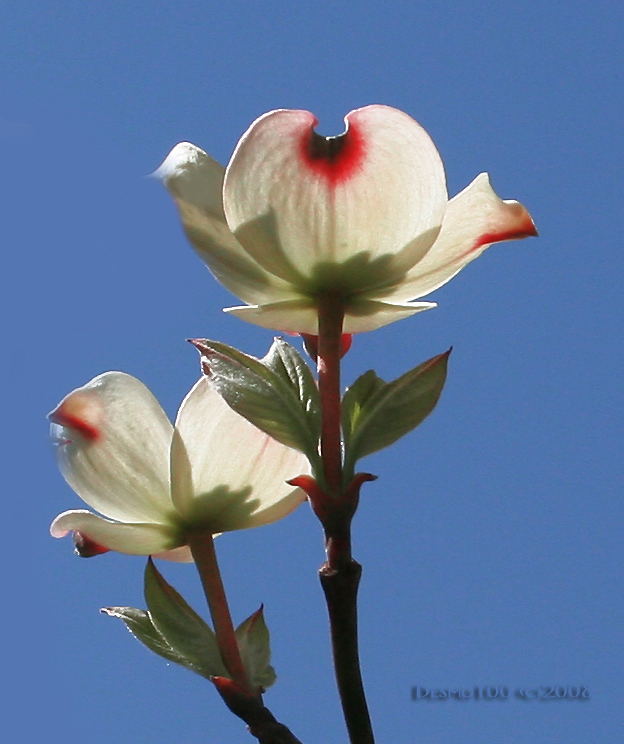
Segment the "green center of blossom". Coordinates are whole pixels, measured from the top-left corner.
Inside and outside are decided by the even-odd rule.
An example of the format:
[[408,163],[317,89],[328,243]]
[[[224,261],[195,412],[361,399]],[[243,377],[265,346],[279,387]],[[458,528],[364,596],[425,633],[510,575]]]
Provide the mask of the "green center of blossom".
[[187,512],[184,516],[184,522],[192,529],[204,529],[210,531],[214,534],[246,527],[249,519],[260,504],[259,500],[250,498],[253,488],[249,486],[238,490],[232,490],[228,485],[222,485],[194,497]]
[[343,297],[345,304],[373,290],[378,298],[386,287],[389,291],[403,278],[404,272],[398,275],[393,266],[393,255],[387,255],[371,259],[369,254],[364,252],[353,256],[341,263],[331,262],[319,262],[313,268],[310,276],[301,276],[297,283],[300,292],[314,299],[327,292]]

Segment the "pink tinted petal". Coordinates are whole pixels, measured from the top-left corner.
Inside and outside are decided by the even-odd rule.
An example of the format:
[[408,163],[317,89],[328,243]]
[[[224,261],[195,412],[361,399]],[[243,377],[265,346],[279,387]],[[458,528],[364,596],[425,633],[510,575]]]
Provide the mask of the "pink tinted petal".
[[480,174],[470,185],[449,202],[440,234],[430,251],[425,256],[408,274],[406,278],[388,298],[393,300],[422,297],[444,284],[493,243],[538,235],[535,226],[527,210],[517,201],[500,199],[492,189],[487,174]]
[[222,189],[225,169],[202,150],[189,143],[180,143],[174,147],[162,164],[153,175],[162,180],[178,207],[185,232],[189,240],[199,255],[219,281],[234,294],[251,303],[281,299],[288,289],[280,280],[268,274],[243,250],[226,223],[222,205]]
[[147,388],[137,378],[118,372],[109,372],[95,378],[84,386],[70,393],[49,416],[53,423],[52,433],[58,444],[57,457],[62,472],[69,484],[86,503],[106,516],[120,521],[166,523],[174,511],[169,492],[169,450],[173,428],[159,404]]
[[178,547],[180,543],[182,533],[175,528],[162,525],[148,524],[130,524],[110,521],[85,510],[72,510],[60,514],[53,522],[50,529],[52,536],[59,538],[64,536],[73,531],[77,531],[86,536],[89,540],[110,550],[135,555],[148,555],[162,552]]
[[307,460],[302,454],[280,444],[259,430],[232,410],[212,388],[206,378],[202,378],[194,387],[181,406],[175,426],[182,437],[191,466],[195,500],[185,515],[188,520],[200,522],[216,533],[267,522],[259,515],[266,512],[268,522],[279,518],[294,508],[293,501],[303,498],[284,481],[308,469]]
[[242,138],[227,169],[224,190],[224,207],[228,224],[245,248],[264,268],[288,281],[297,282],[297,275],[310,276],[315,265],[324,262],[340,262],[361,253],[370,259],[397,254],[420,234],[431,231],[430,244],[442,219],[447,198],[443,166],[436,149],[426,132],[406,114],[390,107],[375,105],[353,111],[345,117],[347,128],[344,134],[334,138],[321,137],[315,133],[316,119],[310,112],[282,110],[271,112],[258,119]]

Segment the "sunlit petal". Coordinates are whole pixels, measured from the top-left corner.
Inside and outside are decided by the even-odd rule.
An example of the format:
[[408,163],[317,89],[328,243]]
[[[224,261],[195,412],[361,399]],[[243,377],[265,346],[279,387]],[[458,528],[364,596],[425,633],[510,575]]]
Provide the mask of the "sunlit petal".
[[308,299],[300,299],[296,300],[253,306],[238,306],[224,309],[226,312],[246,321],[268,329],[278,329],[287,333],[304,333],[314,335],[318,333],[318,312],[314,303]]
[[447,198],[443,166],[436,149],[426,132],[409,115],[386,106],[374,105],[353,111],[345,117],[347,129],[343,135],[331,138],[321,137],[314,130],[318,120],[307,111],[278,110],[265,115],[256,121],[242,138],[227,169],[224,190],[224,207],[228,224],[246,249],[265,269],[289,282],[298,283],[299,276],[312,277],[315,266],[328,262],[341,263],[358,254],[373,260],[382,256],[396,254],[418,236],[440,226]]
[[[257,306],[240,306],[226,309],[226,311],[243,320],[268,329],[278,328],[285,332],[318,335],[318,312],[310,302],[300,301]],[[398,303],[362,298],[351,303],[344,318],[343,333],[350,334],[374,330],[401,319],[409,317],[419,312],[436,307],[436,303],[428,302],[408,302]]]
[[60,467],[68,483],[85,502],[106,516],[119,521],[167,523],[174,508],[169,493],[168,459],[173,427],[152,393],[136,378],[120,372],[111,372],[101,375],[69,394],[49,416],[52,422],[52,433],[57,442],[57,456]]
[[262,269],[241,247],[226,223],[222,205],[222,189],[225,169],[202,150],[189,143],[181,143],[176,145],[154,175],[162,180],[177,204],[185,231],[190,242],[218,280],[234,294],[251,303],[273,301],[289,295],[289,288],[282,282]]
[[239,523],[238,529],[250,528],[269,524],[279,520],[287,516],[295,510],[306,498],[304,492],[300,489],[296,488],[294,489],[290,488],[290,492],[285,497],[278,501],[271,503],[267,500],[263,501],[261,506],[248,517]]
[[[192,473],[192,468],[186,447],[176,426],[174,428],[170,453],[170,479],[172,500],[180,514],[188,514],[195,494]],[[209,420],[205,423],[209,426]]]
[[85,510],[72,510],[60,514],[53,522],[50,529],[51,533],[54,537],[62,537],[73,531],[78,531],[96,543],[110,550],[136,555],[147,555],[159,553],[176,548],[180,545],[180,533],[172,527],[149,523],[125,523],[110,521]]
[[[292,509],[294,501],[302,501],[304,497],[302,492],[287,485],[286,480],[308,470],[307,461],[302,454],[282,445],[255,427],[228,407],[217,392],[212,389],[207,379],[203,378],[194,387],[181,406],[175,426],[182,437],[191,467],[195,497],[186,515],[189,521],[202,522],[216,533],[264,522],[255,518],[259,513],[274,507],[275,520]],[[277,507],[283,500],[287,502],[283,507]]]
[[430,251],[424,257],[410,272],[398,288],[390,295],[388,299],[407,299],[424,296],[447,282],[466,265],[477,257],[493,243],[538,235],[535,226],[527,210],[517,201],[500,199],[492,189],[487,174],[480,174],[470,185],[449,202],[440,234]]
[[409,317],[417,313],[436,307],[436,303],[428,302],[415,302],[395,303],[363,299],[356,303],[345,317],[343,332],[349,334],[375,330],[398,320]]

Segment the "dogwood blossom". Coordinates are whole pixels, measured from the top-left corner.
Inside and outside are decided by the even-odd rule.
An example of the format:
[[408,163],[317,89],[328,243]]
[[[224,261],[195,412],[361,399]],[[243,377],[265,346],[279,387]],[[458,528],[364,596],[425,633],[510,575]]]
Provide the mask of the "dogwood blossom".
[[444,284],[493,243],[537,235],[528,211],[518,202],[501,200],[492,190],[487,174],[482,174],[449,202],[443,165],[436,148],[426,131],[407,114],[387,106],[374,105],[354,110],[345,117],[346,131],[337,137],[321,137],[314,129],[318,122],[312,113],[300,110],[274,110],[256,120],[239,142],[226,169],[190,142],[177,144],[156,172],[176,201],[188,239],[219,281],[247,304],[227,311],[260,326],[294,333],[317,334],[317,311],[320,298],[329,293],[340,298],[346,310],[344,333],[372,330],[436,305],[430,302],[414,302]]
[[110,550],[139,555],[155,554],[174,560],[191,560],[186,540],[190,530],[201,529],[216,533],[268,524],[285,516],[306,498],[301,490],[284,483],[309,468],[303,455],[273,440],[230,409],[205,378],[199,380],[181,404],[174,427],[151,392],[138,379],[120,372],[107,372],[69,394],[50,415],[60,468],[67,482],[86,503],[104,516],[82,509],[63,512],[51,524],[51,534],[59,538],[74,530],[87,555]]

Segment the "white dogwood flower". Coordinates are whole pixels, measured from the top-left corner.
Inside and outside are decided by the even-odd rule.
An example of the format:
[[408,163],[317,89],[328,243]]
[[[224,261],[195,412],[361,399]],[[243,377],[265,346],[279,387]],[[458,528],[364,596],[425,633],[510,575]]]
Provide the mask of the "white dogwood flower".
[[434,143],[420,125],[405,113],[387,106],[373,105],[352,111],[345,117],[346,131],[337,137],[322,137],[314,131],[317,121],[312,113],[300,110],[278,110],[267,113],[254,122],[238,143],[227,170],[190,142],[176,145],[157,172],[177,203],[188,239],[219,281],[247,304],[227,311],[260,326],[295,333],[317,334],[318,300],[329,293],[340,298],[346,310],[344,333],[372,330],[436,305],[415,301],[443,285],[493,243],[537,235],[528,211],[519,202],[502,200],[492,191],[487,174],[482,174],[449,202],[443,165]]
[[59,538],[74,530],[86,556],[109,550],[141,555],[155,554],[175,560],[191,560],[187,544],[188,531],[200,529],[216,533],[264,525],[284,517],[306,498],[302,491],[284,482],[309,469],[305,456],[267,436],[227,406],[205,377],[199,380],[181,404],[174,427],[151,392],[138,379],[120,372],[106,372],[69,394],[50,415],[53,436],[56,441],[59,465],[68,483],[85,502],[103,516],[82,509],[63,512],[52,523],[51,534]]

